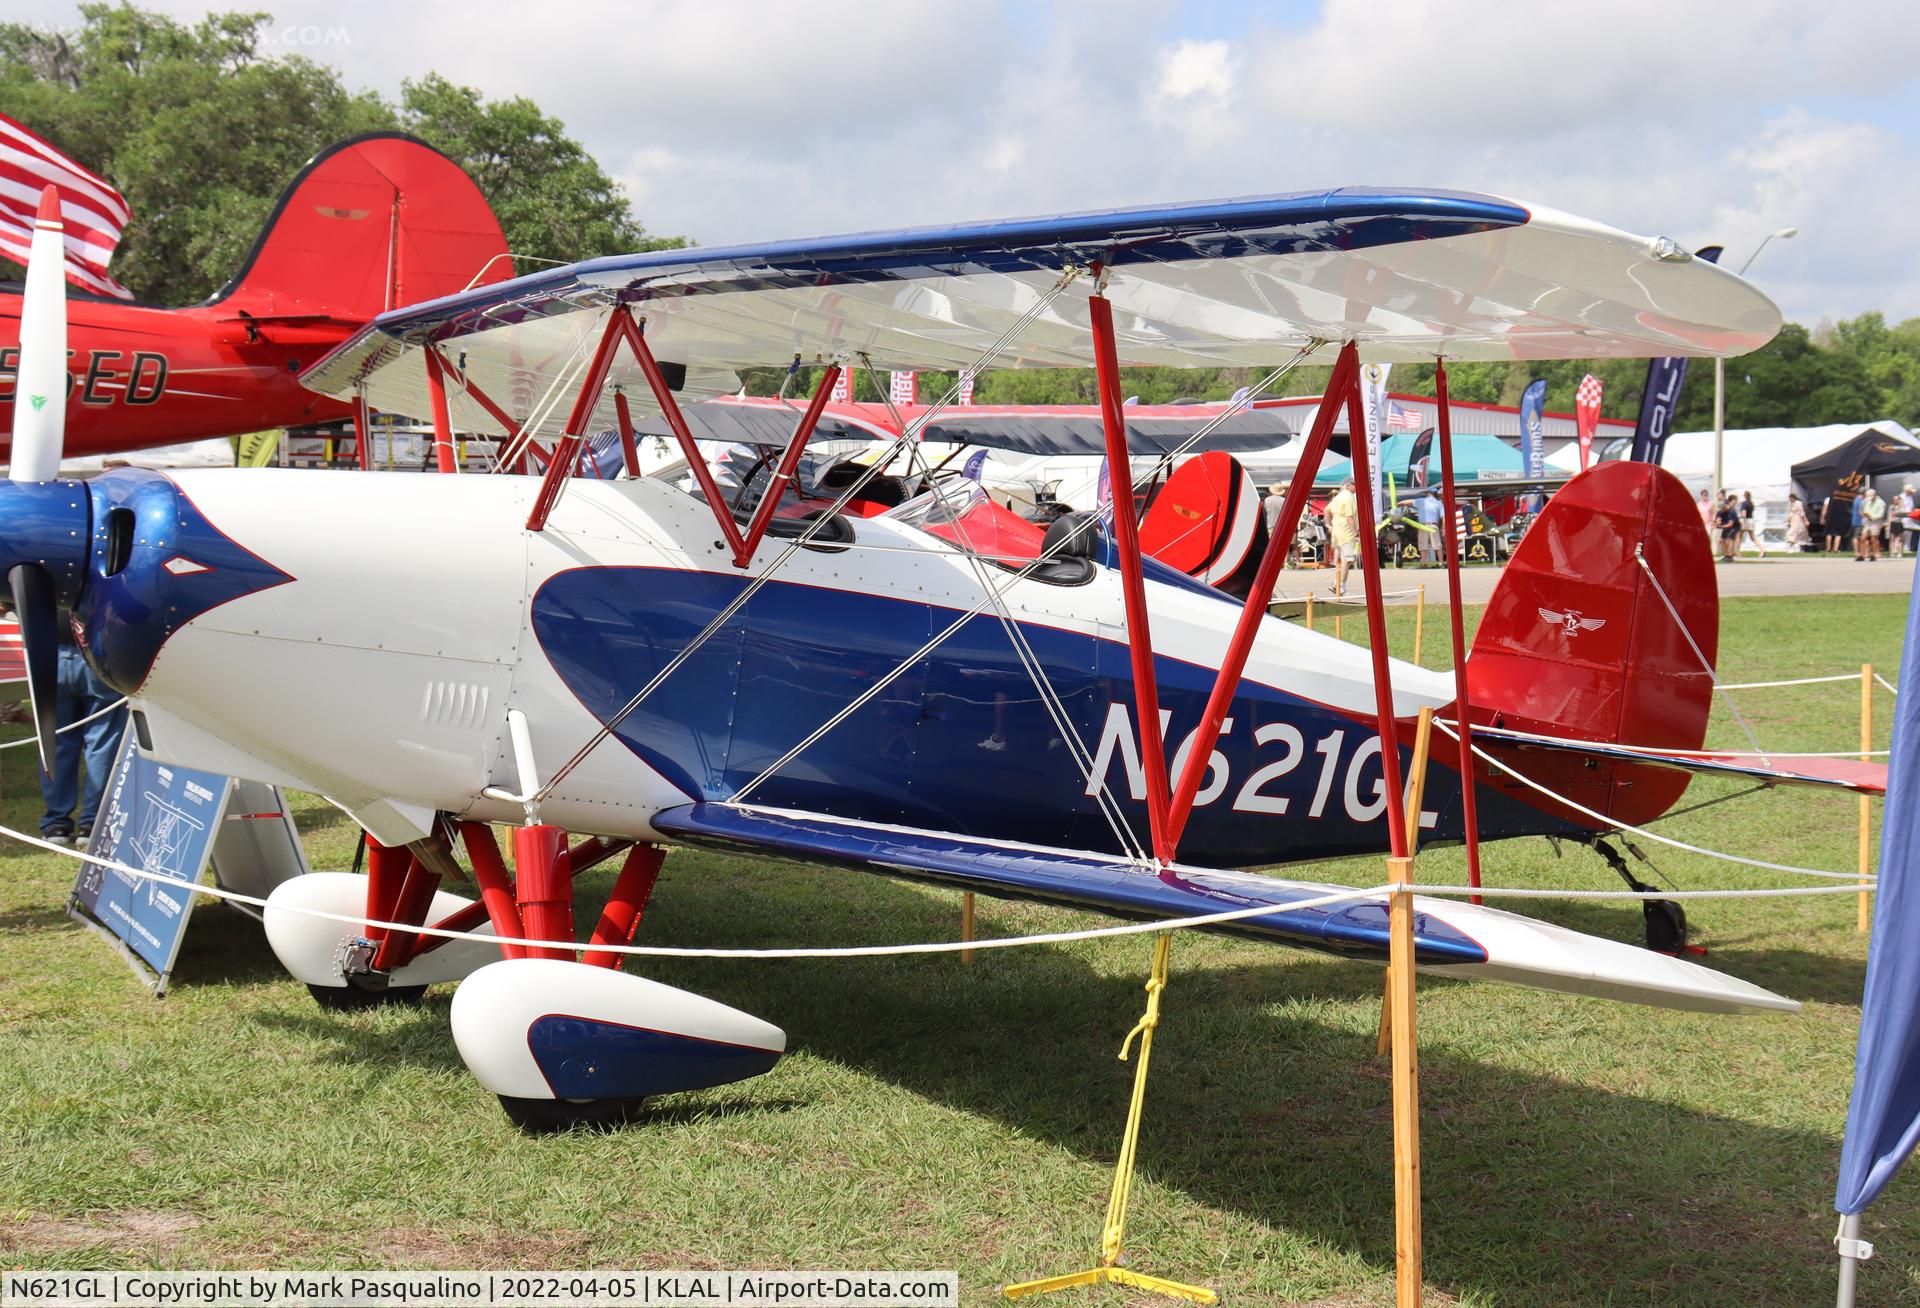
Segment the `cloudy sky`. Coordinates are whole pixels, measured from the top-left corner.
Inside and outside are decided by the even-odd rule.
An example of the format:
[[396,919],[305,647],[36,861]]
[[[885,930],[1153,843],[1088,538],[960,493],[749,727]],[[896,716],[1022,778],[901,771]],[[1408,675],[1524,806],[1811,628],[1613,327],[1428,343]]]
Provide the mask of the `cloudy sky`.
[[[1692,245],[1723,241],[1737,269],[1769,232],[1792,225],[1800,235],[1768,246],[1751,273],[1792,318],[1811,323],[1879,308],[1895,319],[1920,316],[1920,5],[1907,0],[1474,0],[1474,4],[1405,0],[1113,0],[1063,4],[701,0],[551,0],[547,3],[258,0],[231,8],[272,8],[271,46],[336,64],[351,85],[395,93],[402,78],[432,69],[495,96],[525,94],[562,118],[627,188],[646,227],[706,244],[1355,184],[1457,187],[1510,195]],[[13,0],[9,16],[61,27],[77,20],[70,0]],[[192,17],[208,7],[174,0],[140,2]]]

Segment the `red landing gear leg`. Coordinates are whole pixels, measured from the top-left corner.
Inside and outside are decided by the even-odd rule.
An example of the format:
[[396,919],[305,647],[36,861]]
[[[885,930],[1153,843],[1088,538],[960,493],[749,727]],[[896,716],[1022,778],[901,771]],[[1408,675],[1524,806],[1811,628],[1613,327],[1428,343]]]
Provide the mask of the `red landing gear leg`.
[[[527,938],[570,942],[574,939],[571,862],[567,855],[565,830],[551,825],[530,825],[516,828],[513,835],[517,899]],[[572,961],[576,953],[572,948],[530,947],[523,950],[526,957]]]
[[638,925],[658,878],[665,852],[655,845],[636,845],[630,850],[591,938],[589,951],[582,958],[583,963],[614,969],[619,968],[623,955],[592,947],[629,943]]
[[[399,891],[391,920],[411,925],[424,924],[441,880],[440,874],[429,870],[417,857],[410,857],[409,864]],[[372,965],[374,973],[387,974],[409,962],[417,951],[421,938],[413,934],[390,931],[384,933],[375,950]]]
[[[369,919],[382,921],[395,920],[394,912],[407,872],[413,861],[412,853],[405,846],[387,847],[369,835],[367,839],[367,878],[365,912]],[[377,946],[386,934],[383,928],[367,927],[362,934]]]
[[[385,983],[390,972],[413,956],[421,937],[367,925],[361,932],[359,941],[348,942],[339,958],[346,985],[308,984],[309,991],[323,1008],[348,1011],[370,1008],[396,1002],[417,1002],[424,993],[425,986],[390,987]],[[368,919],[423,925],[440,878],[423,869],[409,848],[386,846],[368,836],[364,914]]]

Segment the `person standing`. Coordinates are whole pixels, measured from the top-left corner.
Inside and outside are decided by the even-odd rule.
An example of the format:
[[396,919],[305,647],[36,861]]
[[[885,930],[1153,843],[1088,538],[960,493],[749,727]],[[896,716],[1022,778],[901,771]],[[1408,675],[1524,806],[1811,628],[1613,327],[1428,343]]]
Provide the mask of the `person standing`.
[[1746,541],[1751,540],[1757,552],[1764,558],[1766,549],[1757,532],[1755,507],[1750,490],[1742,493],[1739,508],[1741,523],[1740,545],[1743,550]]
[[1701,489],[1697,506],[1703,527],[1707,532],[1711,551],[1716,535],[1716,525],[1717,505],[1707,489]]
[[1837,489],[1826,498],[1823,505],[1822,518],[1826,552],[1837,552],[1843,548],[1844,524],[1851,511],[1849,500],[1842,497]]
[[1864,561],[1866,557],[1866,532],[1863,526],[1863,517],[1864,495],[1857,492],[1852,498],[1850,514],[1852,541],[1856,561]]
[[1437,490],[1430,487],[1417,503],[1418,520],[1422,525],[1419,543],[1422,565],[1428,567],[1434,566],[1440,561],[1443,542],[1444,505]]
[[1731,562],[1736,560],[1740,531],[1740,518],[1735,496],[1731,491],[1724,493],[1717,510],[1715,519],[1719,542],[1719,562]]
[[[1287,487],[1286,483],[1274,483],[1268,489],[1268,494],[1263,498],[1261,506],[1267,537],[1270,542],[1277,535]],[[1289,549],[1289,563],[1291,563],[1291,549]]]
[[1786,533],[1786,541],[1789,554],[1797,554],[1804,551],[1811,538],[1811,533],[1805,506],[1797,495],[1789,494],[1788,519]]
[[1907,537],[1904,527],[1915,507],[1914,487],[1906,484],[1890,501],[1888,544],[1890,557],[1899,558],[1906,554]]
[[1335,577],[1334,595],[1343,596],[1349,569],[1358,557],[1358,524],[1355,482],[1350,478],[1343,482],[1338,492],[1329,500],[1325,512],[1325,520],[1329,536],[1329,545],[1334,557]]
[[1858,500],[1860,508],[1859,549],[1864,553],[1857,553],[1857,558],[1863,558],[1867,561],[1879,561],[1882,533],[1885,529],[1888,515],[1888,504],[1878,494],[1870,482]]
[[45,811],[38,824],[43,837],[54,842],[70,840],[79,847],[87,843],[117,755],[127,719],[125,705],[93,719],[85,727],[69,730],[73,725],[107,708],[122,698],[96,675],[72,637],[70,615],[61,611],[57,674],[56,729],[51,772],[41,772],[40,781]]

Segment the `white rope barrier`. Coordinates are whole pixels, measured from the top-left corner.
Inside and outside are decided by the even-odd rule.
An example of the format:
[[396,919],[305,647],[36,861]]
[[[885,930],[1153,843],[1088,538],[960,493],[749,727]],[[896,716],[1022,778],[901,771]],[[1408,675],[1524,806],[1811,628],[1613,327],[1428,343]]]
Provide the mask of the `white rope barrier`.
[[[1344,594],[1337,595],[1331,594],[1314,596],[1318,601],[1331,604],[1362,605],[1367,603],[1368,598],[1364,592],[1358,595]],[[1415,587],[1402,590],[1381,592],[1380,597],[1383,601],[1417,596],[1423,588]]]
[[[127,698],[123,696],[103,708],[56,730],[56,735],[74,730],[111,713],[127,704]],[[0,743],[0,750],[23,747],[35,743],[37,736],[29,735],[18,740]]]
[[[1490,755],[1476,743],[1472,748],[1475,755],[1488,764],[1556,803],[1601,823],[1606,827],[1628,833],[1687,852],[1759,869],[1820,878],[1847,881],[1850,889],[1871,888],[1876,882],[1872,880],[1862,881],[1857,872],[1843,873],[1775,863],[1708,849],[1681,841],[1650,830],[1625,824],[1553,791]],[[1435,727],[1457,742],[1459,736],[1444,721],[1435,719]]]
[[1873,675],[1875,681],[1890,694],[1897,698],[1898,691],[1896,685],[1876,671]]
[[1744,683],[1720,683],[1717,688],[1721,690],[1746,690],[1844,682],[1857,682],[1860,674],[1854,673],[1781,680]]
[[1659,890],[1643,892],[1623,890],[1568,890],[1545,888],[1513,888],[1416,883],[1402,887],[1416,894],[1435,896],[1467,897],[1476,896],[1539,899],[1550,898],[1581,900],[1661,900],[1762,898],[1820,895],[1858,894],[1859,885],[1835,886],[1799,886],[1751,889],[1723,889],[1687,891]]

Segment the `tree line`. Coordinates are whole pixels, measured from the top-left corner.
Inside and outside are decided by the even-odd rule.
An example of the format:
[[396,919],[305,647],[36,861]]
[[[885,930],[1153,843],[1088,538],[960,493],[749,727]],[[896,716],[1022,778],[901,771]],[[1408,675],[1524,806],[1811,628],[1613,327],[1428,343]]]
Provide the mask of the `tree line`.
[[[1789,322],[1766,347],[1726,363],[1725,421],[1728,429],[1803,426],[1893,418],[1909,427],[1920,427],[1920,317],[1892,326],[1875,310],[1838,324],[1823,323],[1814,330]],[[1514,406],[1534,379],[1547,381],[1546,408],[1571,414],[1578,385],[1589,372],[1603,382],[1603,416],[1634,421],[1638,415],[1648,366],[1644,359],[1454,363],[1448,367],[1449,391],[1454,400]],[[1222,400],[1258,380],[1265,370],[1242,368],[1122,368],[1123,391],[1143,403]],[[974,399],[981,404],[1091,404],[1097,399],[1090,369],[1000,370],[981,374]],[[1693,361],[1672,430],[1707,430],[1713,426],[1712,361]],[[1429,397],[1435,393],[1433,364],[1396,364],[1387,380],[1392,391]],[[1321,365],[1293,369],[1273,390],[1278,394],[1317,394],[1324,390],[1330,370]],[[783,370],[765,369],[747,374],[749,393],[772,394],[786,381]],[[922,400],[932,401],[954,384],[951,372],[922,372],[918,383]],[[881,401],[886,380],[858,376],[856,399]],[[787,389],[808,390],[817,373],[803,368]]]
[[[262,54],[266,12],[216,13],[192,24],[124,4],[82,4],[80,27],[61,32],[16,22],[0,23],[0,110],[36,130],[121,188],[135,214],[112,265],[116,276],[144,301],[183,305],[207,297],[235,273],[277,198],[300,166],[327,143],[364,132],[399,129],[421,136],[463,164],[491,203],[514,253],[564,261],[688,244],[684,238],[649,235],[621,188],[559,122],[526,98],[494,100],[431,73],[403,83],[399,101],[348,89],[333,68],[302,57]],[[1891,325],[1876,311],[1843,322],[1786,326],[1768,346],[1726,365],[1726,421],[1729,428],[1802,425],[1887,418],[1920,426],[1920,317]],[[1632,421],[1638,413],[1647,366],[1640,360],[1459,363],[1448,370],[1455,399],[1513,405],[1534,378],[1547,381],[1547,408],[1571,412],[1577,386],[1588,371],[1602,379],[1604,415]],[[975,399],[981,403],[1091,403],[1095,397],[1091,369],[990,370],[979,378]],[[1256,369],[1123,369],[1125,391],[1146,403],[1224,399],[1258,379]],[[1711,365],[1693,368],[1676,417],[1676,430],[1712,426]],[[752,394],[811,388],[815,370],[755,369],[742,378]],[[1389,378],[1395,391],[1432,395],[1433,366],[1401,364]],[[1290,373],[1277,389],[1290,395],[1323,390],[1328,369],[1309,365]],[[922,397],[935,398],[954,384],[952,373],[926,372],[919,378]],[[883,398],[873,379],[859,376],[856,398]],[[0,277],[19,277],[19,270],[0,260]]]
[[[272,15],[255,12],[218,13],[189,24],[126,4],[82,4],[80,27],[64,32],[17,22],[0,23],[0,109],[107,179],[125,195],[133,215],[111,265],[117,278],[141,300],[170,306],[198,302],[234,276],[282,191],[307,160],[331,142],[370,132],[401,129],[428,141],[465,167],[494,207],[511,251],[565,261],[686,243],[648,235],[618,185],[556,119],[525,98],[494,100],[432,74],[404,83],[397,105],[375,92],[349,92],[335,69],[300,56],[263,56],[260,45]],[[22,271],[0,259],[0,278],[18,278]]]

